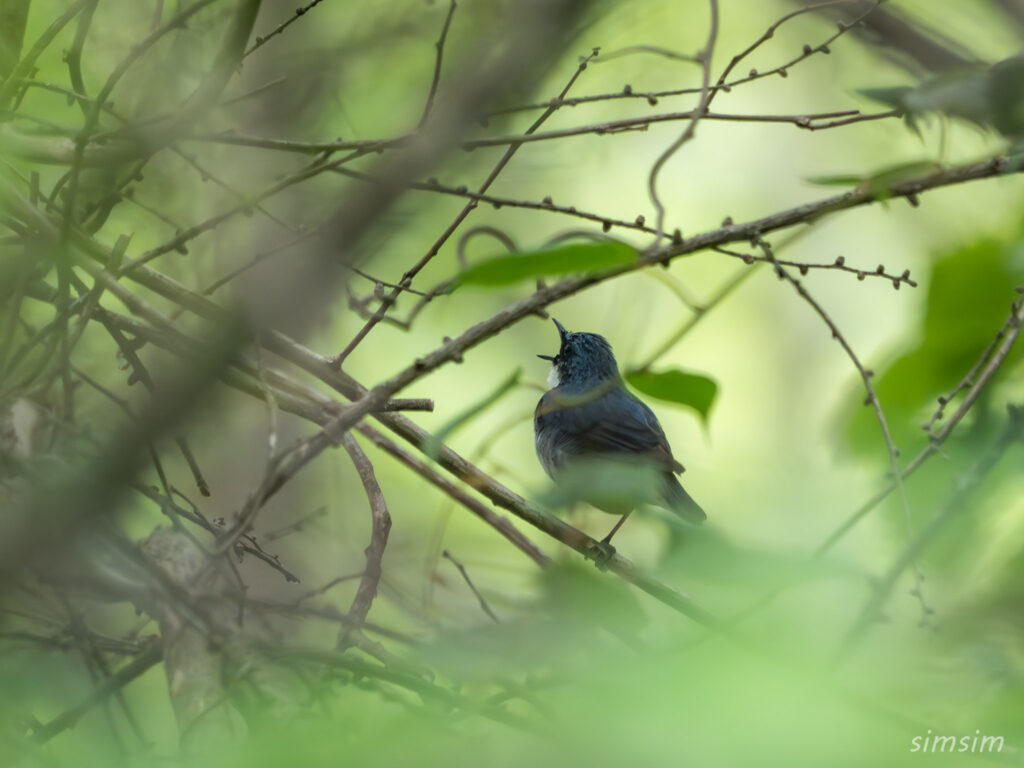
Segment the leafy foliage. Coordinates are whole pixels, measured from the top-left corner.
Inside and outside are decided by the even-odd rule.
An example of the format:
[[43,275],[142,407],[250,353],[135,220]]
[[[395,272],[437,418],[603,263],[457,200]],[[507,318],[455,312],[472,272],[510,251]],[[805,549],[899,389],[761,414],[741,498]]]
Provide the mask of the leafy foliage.
[[[928,422],[938,406],[937,398],[946,396],[971,368],[981,353],[993,340],[1006,320],[1011,303],[1019,296],[1015,288],[1024,282],[1024,235],[1000,239],[990,237],[966,244],[938,257],[928,284],[924,313],[917,330],[918,342],[916,346],[897,356],[876,376],[875,387],[891,422],[897,444],[908,450],[924,441],[921,426]],[[866,408],[846,413],[851,445],[859,452],[877,455],[878,425]],[[973,409],[973,420],[980,424],[988,423],[994,409],[1001,409],[1005,399],[987,397]],[[1002,376],[1012,379],[1014,374],[1008,370]],[[1011,364],[1021,357],[1015,352]]]
[[676,369],[655,372],[643,370],[626,372],[625,377],[628,383],[642,393],[664,401],[689,408],[697,412],[706,424],[718,392],[718,385],[714,380],[704,375],[691,373]]
[[458,279],[462,284],[495,287],[511,285],[529,279],[564,275],[608,269],[627,264],[637,257],[637,251],[627,244],[615,241],[572,244],[549,250],[495,257],[481,261],[460,273]]

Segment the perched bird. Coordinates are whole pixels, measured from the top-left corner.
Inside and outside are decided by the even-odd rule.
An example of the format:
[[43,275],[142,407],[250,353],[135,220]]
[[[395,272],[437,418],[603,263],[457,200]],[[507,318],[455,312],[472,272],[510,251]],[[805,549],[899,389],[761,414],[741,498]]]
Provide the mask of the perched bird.
[[[545,471],[557,483],[573,465],[595,459],[645,468],[655,488],[650,488],[649,499],[695,524],[706,519],[705,513],[683,488],[675,477],[685,469],[674,457],[663,430],[651,409],[626,390],[610,345],[601,335],[581,332],[570,333],[555,319],[562,343],[557,356],[537,355],[553,364],[548,382],[552,388],[539,401],[534,416],[536,452]],[[605,506],[604,511],[622,514],[621,518],[601,543],[607,544],[636,506],[635,501],[622,503],[617,509]]]

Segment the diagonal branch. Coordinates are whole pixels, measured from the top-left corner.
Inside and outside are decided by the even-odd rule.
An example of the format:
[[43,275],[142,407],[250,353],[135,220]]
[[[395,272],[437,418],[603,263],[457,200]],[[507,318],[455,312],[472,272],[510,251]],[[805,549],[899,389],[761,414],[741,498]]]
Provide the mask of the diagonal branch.
[[[861,379],[867,395],[866,402],[872,406],[886,446],[890,469],[896,485],[904,514],[908,538],[913,538],[911,512],[899,463],[899,451],[893,440],[886,416],[872,381],[873,372],[864,366],[850,344],[825,309],[811,295],[800,280],[795,278],[776,260],[770,245],[758,236],[756,243],[773,265],[779,278],[788,282],[824,322],[830,331],[833,339],[837,340],[856,369]],[[920,602],[924,617],[928,617],[929,609],[924,599],[923,586],[923,575],[915,562],[913,570],[915,578],[915,594]]]
[[1011,445],[1020,440],[1024,431],[1024,409],[1010,405],[1009,410],[1009,420],[1002,434],[984,455],[958,484],[955,492],[944,506],[907,546],[874,587],[873,592],[860,614],[841,642],[835,656],[837,661],[849,654],[862,640],[884,604],[902,572],[918,558],[932,539],[943,527],[968,508],[966,503],[970,496],[983,482]]
[[153,643],[95,688],[83,702],[63,712],[48,723],[32,726],[32,740],[38,743],[45,743],[64,730],[74,726],[91,707],[102,702],[161,661],[163,657],[163,649],[161,643]]
[[[845,193],[806,204],[741,224],[732,224],[660,247],[649,248],[634,261],[609,269],[567,279],[541,289],[470,328],[462,334],[414,361],[411,365],[368,391],[325,428],[330,434],[340,435],[368,413],[379,408],[384,400],[447,363],[461,360],[464,353],[522,319],[565,297],[578,293],[592,286],[640,269],[667,262],[674,258],[732,242],[747,241],[762,234],[814,221],[824,215],[876,202],[879,196],[878,190],[855,189]],[[1009,162],[1004,156],[990,160],[944,169],[893,184],[887,191],[888,197],[905,197],[913,201],[923,191],[1003,174],[1009,169]]]

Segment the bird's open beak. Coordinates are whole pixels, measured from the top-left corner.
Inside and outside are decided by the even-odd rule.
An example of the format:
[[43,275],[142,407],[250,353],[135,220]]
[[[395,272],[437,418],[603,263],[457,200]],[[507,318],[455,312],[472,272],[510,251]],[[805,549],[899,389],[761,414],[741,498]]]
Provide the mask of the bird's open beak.
[[[553,321],[559,332],[562,345],[564,345],[565,339],[569,332],[565,328],[557,319],[552,318]],[[554,362],[555,356],[539,354],[536,357],[549,361]]]

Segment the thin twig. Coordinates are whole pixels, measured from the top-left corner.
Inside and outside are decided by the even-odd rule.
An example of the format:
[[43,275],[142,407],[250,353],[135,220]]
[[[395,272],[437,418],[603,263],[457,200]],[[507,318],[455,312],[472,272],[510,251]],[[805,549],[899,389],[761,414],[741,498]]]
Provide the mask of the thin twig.
[[778,259],[774,262],[766,256],[739,252],[722,247],[715,247],[714,251],[743,260],[746,264],[752,264],[756,262],[775,263],[798,270],[801,275],[807,275],[810,270],[830,270],[844,272],[856,275],[857,279],[861,281],[868,277],[878,277],[891,281],[897,291],[902,283],[916,288],[919,284],[911,278],[909,268],[899,275],[889,272],[881,263],[874,270],[863,270],[847,265],[845,257],[839,256],[831,263],[812,263]]
[[953,519],[968,509],[966,502],[970,496],[982,483],[1009,447],[1020,439],[1024,430],[1024,409],[1010,405],[1007,425],[1003,432],[986,453],[956,485],[956,490],[943,507],[917,535],[912,538],[881,579],[873,585],[872,594],[856,620],[842,639],[834,658],[837,662],[849,654],[861,641],[869,628],[877,619],[879,613],[899,577],[908,566],[912,566],[934,536]]
[[[633,131],[642,132],[657,124],[692,120],[698,114],[698,110],[684,110],[644,116],[637,116],[527,134],[506,134],[463,139],[458,146],[465,151],[496,147],[552,141],[586,135],[612,135]],[[183,137],[183,140],[212,143],[309,155],[315,155],[327,152],[352,151],[367,154],[406,147],[412,141],[414,134],[385,139],[322,141],[301,141],[253,136],[233,132],[210,134],[198,133]],[[892,110],[864,114],[855,108],[817,113],[761,114],[729,113],[705,111],[699,119],[726,122],[788,124],[804,130],[815,131],[879,120],[899,117],[902,113]]]
[[448,33],[456,7],[456,0],[451,0],[439,38],[435,44],[436,52],[435,62],[432,79],[422,114],[417,124],[417,130],[422,129],[431,113],[440,80],[444,49]]
[[[825,309],[810,294],[800,280],[794,278],[776,259],[769,243],[758,236],[755,241],[765,255],[772,263],[779,278],[788,282],[819,316],[830,330],[832,336],[841,346],[859,374],[867,394],[866,403],[871,405],[875,413],[887,449],[890,471],[896,485],[902,506],[908,539],[912,539],[914,535],[911,512],[899,462],[899,451],[895,444],[883,409],[872,382],[873,372],[863,365],[847,340]],[[928,618],[930,609],[925,600],[923,589],[923,575],[915,563],[913,569],[916,584],[914,592],[919,601],[923,617]]]
[[324,0],[312,0],[305,5],[298,7],[295,11],[292,16],[280,24],[268,34],[263,36],[257,35],[253,45],[243,53],[243,59],[251,54],[267,43],[271,39],[283,33],[289,26],[297,21],[307,13],[321,3]]
[[448,550],[444,550],[441,556],[452,562],[458,570],[464,580],[476,597],[482,609],[486,614],[490,618],[496,623],[501,623],[500,620],[490,607],[486,600],[474,584],[470,577],[464,565],[453,557]]
[[[403,274],[400,284],[404,287],[410,285],[415,276],[429,263],[456,230],[477,206],[477,201],[471,200],[461,211],[421,259]],[[381,320],[400,294],[399,290],[394,290],[385,296],[379,309],[363,326],[341,352],[333,358],[332,364],[339,369],[346,358]],[[482,195],[487,191],[511,160],[521,146],[521,142],[510,145],[477,190],[477,194]],[[560,98],[565,96],[585,70],[589,63],[597,54],[597,50],[583,59],[560,93]],[[547,110],[524,132],[524,136],[528,136],[536,132],[545,121],[556,111],[558,107],[552,107]]]
[[710,89],[711,71],[711,62],[718,33],[719,19],[719,8],[717,0],[709,0],[710,12],[709,30],[706,43],[696,57],[700,63],[702,72],[701,92],[698,104],[683,133],[664,150],[651,167],[647,184],[649,197],[656,210],[656,247],[664,235],[665,210],[657,191],[657,181],[662,168],[680,148],[694,137],[698,122],[707,112],[714,94]]

